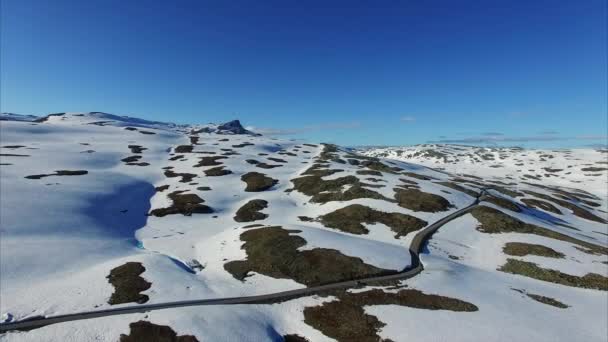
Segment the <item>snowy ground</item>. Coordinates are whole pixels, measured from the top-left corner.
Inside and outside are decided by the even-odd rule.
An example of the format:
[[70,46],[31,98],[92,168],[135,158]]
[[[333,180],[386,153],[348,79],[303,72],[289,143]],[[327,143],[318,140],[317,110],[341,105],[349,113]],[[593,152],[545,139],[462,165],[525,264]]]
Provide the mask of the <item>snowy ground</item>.
[[[472,195],[438,183],[455,182],[470,192],[477,192],[493,181],[523,196],[511,196],[493,189],[490,193],[525,209],[516,213],[491,203],[484,203],[522,221],[598,246],[608,246],[606,171],[581,171],[586,167],[606,168],[607,153],[599,151],[511,151],[441,150],[441,161],[411,151],[373,150],[365,153],[404,161],[386,160],[379,175],[361,174],[378,169],[354,163],[352,154],[342,149],[322,161],[324,146],[247,134],[233,134],[234,128],[215,125],[182,126],[100,113],[69,113],[40,120],[3,114],[0,124],[0,272],[0,313],[5,321],[115,307],[107,302],[115,289],[106,278],[112,269],[129,262],[140,262],[146,269],[141,276],[152,285],[142,293],[149,297],[148,303],[263,294],[306,287],[294,279],[274,277],[253,271],[242,281],[224,269],[227,262],[249,259],[240,234],[255,229],[247,225],[280,226],[306,241],[297,251],[332,250],[376,268],[398,271],[410,266],[411,258],[408,248],[415,232],[396,238],[390,227],[382,223],[362,223],[370,232],[362,235],[324,226],[318,218],[354,203],[385,213],[400,213],[431,223],[474,202]],[[394,305],[365,305],[365,313],[375,316],[385,325],[377,330],[380,337],[397,341],[417,339],[469,341],[474,340],[607,340],[608,292],[556,284],[496,270],[510,258],[533,262],[545,268],[577,276],[593,273],[608,276],[607,254],[586,254],[571,243],[531,234],[487,234],[476,230],[477,220],[468,214],[439,229],[422,258],[424,272],[400,285],[469,302],[479,307],[476,312],[459,312]],[[118,341],[121,334],[129,334],[129,323],[143,320],[170,327],[179,335],[194,335],[200,341],[281,341],[286,334],[297,334],[311,341],[346,340],[305,322],[304,310],[333,301],[334,297],[311,296],[276,304],[181,308],[57,324],[25,332],[11,332],[0,336],[2,341]],[[383,198],[360,198],[316,204],[308,195],[293,189],[295,179],[320,162],[328,169],[341,171],[322,177],[321,182],[352,176]],[[553,203],[560,213],[525,207],[525,199],[537,198],[526,191],[553,197],[556,191],[538,184],[583,189],[589,193],[588,202]],[[438,211],[411,209],[394,201],[395,189],[408,187],[446,199],[450,206]],[[152,210],[172,206],[171,193],[197,194],[213,212],[207,214],[147,216]],[[532,255],[517,257],[505,255],[501,248],[510,241],[549,246],[567,257],[558,259]],[[260,211],[268,217],[251,222],[235,222],[235,212],[252,199],[267,200],[268,207]],[[241,176],[254,170],[278,181],[273,187],[261,192],[246,192]],[[563,301],[569,308],[558,308],[530,299],[525,293],[537,294]],[[569,206],[576,205],[597,220],[589,220],[573,213]],[[220,166],[231,173],[212,177],[204,172]],[[196,166],[203,157],[215,157],[218,165]],[[80,175],[56,175],[57,170],[88,172]],[[519,176],[519,168],[540,179]],[[257,166],[251,160],[274,166],[268,169]],[[355,186],[346,183],[341,189],[344,193]],[[568,189],[581,197],[586,193]],[[121,160],[138,155],[135,161]],[[49,175],[38,179],[28,176]]]

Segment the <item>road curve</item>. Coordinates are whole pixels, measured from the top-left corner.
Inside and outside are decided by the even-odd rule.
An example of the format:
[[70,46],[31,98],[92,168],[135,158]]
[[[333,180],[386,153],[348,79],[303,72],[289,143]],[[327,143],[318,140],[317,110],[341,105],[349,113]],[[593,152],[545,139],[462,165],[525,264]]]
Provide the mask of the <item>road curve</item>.
[[192,306],[211,305],[253,304],[274,301],[280,301],[313,294],[325,291],[358,287],[371,283],[409,279],[420,273],[424,268],[420,260],[419,255],[426,241],[443,225],[469,212],[481,203],[487,191],[483,188],[472,204],[449,215],[437,221],[418,232],[412,240],[409,249],[412,256],[412,262],[410,266],[398,273],[346,281],[317,286],[262,295],[250,296],[191,300],[141,305],[137,305],[93,311],[75,313],[45,317],[34,317],[29,319],[13,322],[0,324],[0,333],[15,330],[29,330],[58,323],[116,315],[136,313],[142,313],[154,310]]

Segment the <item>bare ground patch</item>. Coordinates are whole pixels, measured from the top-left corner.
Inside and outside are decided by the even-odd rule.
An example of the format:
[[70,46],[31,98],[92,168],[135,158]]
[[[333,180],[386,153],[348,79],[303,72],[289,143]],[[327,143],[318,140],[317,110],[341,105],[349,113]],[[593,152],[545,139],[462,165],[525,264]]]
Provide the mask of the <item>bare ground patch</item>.
[[182,177],[181,178],[180,182],[184,183],[188,183],[192,181],[196,176],[196,174],[188,173],[177,173],[171,170],[171,169],[167,169],[164,173],[165,177],[171,178],[180,177]]
[[129,335],[121,334],[120,338],[120,342],[198,342],[197,338],[191,335],[182,335],[178,336],[174,330],[170,326],[159,325],[146,321],[138,321],[129,324],[130,330]]
[[488,233],[515,233],[532,234],[568,242],[586,248],[588,253],[599,253],[604,255],[608,255],[608,248],[589,243],[552,230],[523,222],[496,209],[484,206],[480,206],[473,209],[470,213],[481,223],[476,229],[481,232]]
[[306,241],[302,237],[290,234],[298,231],[287,230],[280,227],[268,227],[248,230],[241,234],[240,239],[245,242],[242,248],[247,252],[247,260],[230,261],[223,267],[237,279],[244,280],[251,270],[271,277],[292,279],[308,286],[315,286],[324,284],[373,276],[394,273],[394,270],[381,269],[364,263],[360,258],[347,256],[334,249],[317,248],[310,250],[299,251],[298,248],[306,245]]
[[190,216],[195,213],[198,214],[206,214],[213,213],[213,209],[203,204],[205,201],[196,194],[183,194],[184,190],[180,191],[175,191],[169,194],[168,198],[172,200],[172,204],[170,207],[153,209],[150,213],[150,215],[161,217],[174,214],[181,214],[185,216]]
[[519,256],[534,255],[546,257],[557,258],[564,258],[564,254],[556,251],[551,248],[542,245],[525,243],[519,242],[507,242],[503,248],[503,253],[514,256]]
[[357,204],[353,204],[324,215],[319,217],[320,222],[329,227],[354,234],[367,234],[369,231],[362,223],[368,224],[381,223],[389,227],[395,234],[395,239],[414,231],[418,230],[427,225],[427,222],[412,216],[395,212],[392,213],[379,211],[363,205]]
[[222,176],[230,174],[232,174],[232,171],[227,169],[226,170],[224,166],[217,166],[219,167],[215,167],[205,170],[204,172],[206,176]]
[[84,175],[88,174],[88,171],[84,170],[58,170],[51,174],[42,174],[25,176],[24,178],[31,179],[40,179],[45,177],[54,176],[75,176]]
[[550,203],[545,201],[534,199],[529,198],[520,199],[522,203],[531,208],[539,209],[547,211],[552,213],[559,214],[561,215],[562,213],[560,210]]
[[200,157],[200,159],[198,163],[193,166],[193,167],[214,166],[222,165],[222,162],[219,162],[219,160],[225,159],[229,158],[225,156],[208,156],[210,157],[204,156],[206,157]]
[[262,220],[268,217],[268,215],[260,212],[262,210],[268,207],[268,202],[264,200],[259,199],[251,200],[238,209],[234,218],[235,222],[250,222],[258,220]]
[[147,302],[149,298],[147,295],[139,293],[150,288],[151,284],[140,276],[145,270],[145,267],[139,262],[128,262],[111,270],[107,278],[110,284],[114,286],[115,290],[108,301],[108,303],[112,305],[134,302],[140,304]]
[[408,189],[394,188],[395,193],[394,197],[399,206],[415,211],[433,212],[444,211],[448,210],[451,206],[450,202],[441,196],[410,188]]
[[256,192],[268,190],[278,183],[278,180],[269,177],[264,174],[256,172],[249,172],[241,176],[241,180],[246,183],[245,192]]
[[543,281],[574,287],[593,289],[608,291],[608,278],[596,273],[588,273],[581,277],[563,273],[557,270],[547,269],[541,267],[534,263],[513,259],[507,259],[507,263],[499,268],[498,270],[504,272],[524,276]]
[[305,323],[320,331],[324,334],[341,342],[345,341],[372,342],[385,341],[377,334],[384,325],[377,317],[365,313],[364,307],[372,305],[398,305],[420,309],[437,310],[446,310],[460,312],[473,312],[479,310],[475,305],[458,299],[425,293],[414,289],[404,289],[394,293],[386,292],[379,289],[375,289],[363,292],[353,293],[341,291],[336,294],[337,300],[313,307],[307,307],[304,311]]

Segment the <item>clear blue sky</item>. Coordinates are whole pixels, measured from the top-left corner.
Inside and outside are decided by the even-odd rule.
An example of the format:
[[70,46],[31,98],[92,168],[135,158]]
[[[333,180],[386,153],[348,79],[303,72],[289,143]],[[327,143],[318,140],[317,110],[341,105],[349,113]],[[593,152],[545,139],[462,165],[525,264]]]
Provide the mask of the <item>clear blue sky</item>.
[[100,111],[174,122],[218,122],[237,117],[245,124],[315,140],[330,141],[348,145],[375,144],[410,144],[436,140],[465,141],[474,139],[554,146],[578,146],[604,142],[607,129],[607,9],[606,0],[498,1],[348,1],[343,3],[324,1],[247,1],[1,0],[1,111],[37,114],[70,111]]

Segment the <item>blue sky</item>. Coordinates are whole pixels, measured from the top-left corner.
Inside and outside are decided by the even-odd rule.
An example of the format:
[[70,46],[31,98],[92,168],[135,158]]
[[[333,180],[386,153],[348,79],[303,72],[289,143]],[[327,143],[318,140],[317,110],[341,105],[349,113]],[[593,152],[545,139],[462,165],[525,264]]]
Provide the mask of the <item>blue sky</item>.
[[247,1],[1,0],[1,36],[0,109],[4,112],[40,114],[68,111],[100,111],[173,122],[219,122],[235,118],[266,132],[348,145],[395,145],[442,141],[544,146],[580,146],[605,142],[608,128],[606,0],[555,1],[351,1],[345,2]]

